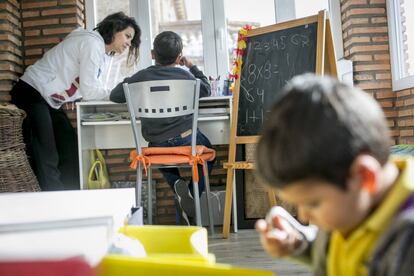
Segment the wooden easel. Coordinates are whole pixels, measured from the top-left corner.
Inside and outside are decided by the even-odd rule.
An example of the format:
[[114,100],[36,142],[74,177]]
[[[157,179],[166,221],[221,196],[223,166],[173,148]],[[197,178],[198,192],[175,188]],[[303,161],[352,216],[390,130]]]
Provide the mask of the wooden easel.
[[[316,66],[315,73],[321,75],[328,72],[331,75],[337,77],[336,61],[330,24],[325,10],[323,10],[316,15],[300,19],[264,27],[248,31],[247,37],[268,33],[317,22],[317,29]],[[236,169],[247,170],[254,169],[255,166],[253,162],[242,161],[236,162],[236,149],[237,145],[246,144],[257,144],[259,140],[260,136],[237,136],[237,129],[239,102],[241,74],[241,69],[235,84],[235,88],[233,96],[233,104],[232,119],[230,131],[229,157],[227,163],[224,163],[224,168],[227,169],[226,191],[223,226],[223,238],[228,238],[230,230],[230,224],[233,189],[233,183]],[[276,205],[276,200],[274,191],[269,188],[267,191],[269,201],[272,206]]]

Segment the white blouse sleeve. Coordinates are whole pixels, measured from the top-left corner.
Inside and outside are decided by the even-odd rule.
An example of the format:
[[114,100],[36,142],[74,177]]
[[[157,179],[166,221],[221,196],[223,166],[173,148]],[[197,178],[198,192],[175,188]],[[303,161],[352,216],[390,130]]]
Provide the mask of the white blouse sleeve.
[[104,51],[95,43],[84,43],[80,49],[80,64],[79,89],[84,101],[85,100],[99,100],[108,99],[110,90],[105,87],[104,84],[102,75],[105,63],[105,55]]

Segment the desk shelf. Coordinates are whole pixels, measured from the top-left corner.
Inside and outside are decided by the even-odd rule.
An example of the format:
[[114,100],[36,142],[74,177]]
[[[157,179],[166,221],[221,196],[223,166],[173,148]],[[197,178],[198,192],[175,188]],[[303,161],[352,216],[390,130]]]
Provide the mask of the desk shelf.
[[[111,102],[100,101],[96,102],[77,102],[77,109],[78,144],[79,154],[79,164],[81,189],[85,188],[90,163],[88,151],[92,149],[130,149],[135,148],[135,145],[130,124],[130,120],[92,121],[82,121],[82,117],[86,114],[105,112],[127,112],[127,108],[126,104],[119,104]],[[199,129],[207,136],[213,145],[228,144],[230,125],[232,110],[232,96],[223,96],[219,97],[208,97],[200,99]]]
[[[130,125],[130,121],[128,120],[119,120],[115,121],[97,121],[81,122],[81,125],[84,126],[91,126],[110,125]],[[227,115],[221,115],[219,116],[200,116],[198,119],[198,121],[202,122],[209,121],[214,121],[229,120],[231,116]]]

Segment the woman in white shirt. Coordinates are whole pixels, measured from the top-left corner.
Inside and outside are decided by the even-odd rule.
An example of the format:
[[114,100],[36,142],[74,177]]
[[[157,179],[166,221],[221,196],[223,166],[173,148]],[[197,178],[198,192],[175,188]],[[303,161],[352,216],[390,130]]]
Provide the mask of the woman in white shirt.
[[11,92],[11,102],[26,112],[27,116],[23,124],[23,132],[31,163],[42,190],[52,190],[79,189],[78,154],[76,133],[65,112],[61,108],[64,103],[73,102],[80,99],[87,100],[100,100],[109,98],[110,89],[104,86],[101,74],[114,54],[120,54],[129,48],[128,63],[137,62],[139,51],[141,31],[134,18],[126,16],[122,11],[108,16],[92,31],[85,30],[80,28],[73,31],[61,42],[46,52],[44,56],[34,64],[28,67]]

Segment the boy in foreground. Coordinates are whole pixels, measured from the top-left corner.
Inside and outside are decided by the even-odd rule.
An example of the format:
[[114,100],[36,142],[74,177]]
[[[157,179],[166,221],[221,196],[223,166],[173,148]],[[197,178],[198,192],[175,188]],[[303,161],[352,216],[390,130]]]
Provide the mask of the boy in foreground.
[[318,226],[317,234],[312,237],[276,213],[267,220],[259,220],[256,224],[264,249],[274,257],[294,257],[311,265],[316,275],[346,276],[361,275],[414,275],[414,159],[409,157],[397,159],[389,159],[389,134],[383,112],[375,100],[362,91],[348,86],[330,78],[323,78],[308,74],[296,77],[288,84],[272,108],[257,149],[257,165],[260,176],[271,186],[278,189],[283,199],[297,206],[299,219],[303,222],[309,222]]

